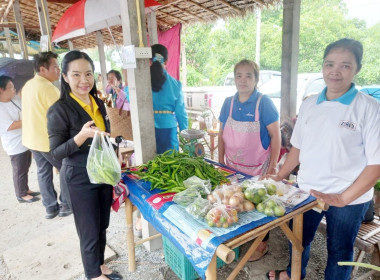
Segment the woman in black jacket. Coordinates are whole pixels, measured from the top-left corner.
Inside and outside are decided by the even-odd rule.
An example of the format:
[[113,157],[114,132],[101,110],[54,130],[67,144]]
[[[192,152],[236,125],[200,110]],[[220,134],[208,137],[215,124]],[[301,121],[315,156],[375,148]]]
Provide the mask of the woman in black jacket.
[[90,183],[86,168],[86,164],[89,151],[95,131],[102,131],[108,135],[110,131],[110,126],[104,105],[96,96],[96,88],[94,76],[94,64],[90,57],[85,53],[78,51],[72,51],[64,56],[62,63],[61,90],[60,99],[47,111],[48,129],[51,153],[58,160],[63,160],[62,170],[70,194],[75,222],[80,242],[81,255],[86,277],[92,279],[123,279],[120,275],[104,265],[104,254],[106,243],[106,230],[109,224],[112,195],[112,186],[104,184],[94,184]]

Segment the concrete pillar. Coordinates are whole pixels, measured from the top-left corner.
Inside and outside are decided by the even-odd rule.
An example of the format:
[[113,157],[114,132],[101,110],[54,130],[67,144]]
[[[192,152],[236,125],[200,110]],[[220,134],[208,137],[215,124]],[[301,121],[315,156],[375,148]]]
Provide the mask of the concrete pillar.
[[[4,31],[6,39],[7,47],[9,56],[12,58],[14,58],[14,54],[13,47],[11,39],[10,29],[6,27],[5,26]],[[7,20],[5,20],[4,23],[7,23]]]
[[20,8],[19,0],[15,0],[13,3],[14,16],[15,18],[18,36],[19,42],[20,44],[21,54],[24,59],[28,59],[28,53],[26,43],[25,32],[21,15]]
[[54,51],[54,47],[51,40],[52,34],[48,8],[46,0],[35,0],[38,14],[40,27],[41,35],[41,36],[44,35],[48,37],[48,43],[49,51]]
[[101,32],[102,31],[96,31],[96,34],[98,49],[100,64],[102,78],[102,82],[103,88],[101,89],[104,94],[107,83],[107,78],[106,76],[107,72],[106,65],[106,61],[104,47],[103,36]]
[[156,17],[156,13],[157,12],[153,11],[147,14],[148,31],[150,44],[151,45],[153,45],[158,43],[157,24]]
[[260,51],[261,37],[261,8],[258,8],[256,11],[256,20],[257,24],[256,31],[256,59],[255,59],[258,66],[260,66],[260,55],[261,49]]
[[300,12],[301,0],[283,0],[283,25],[282,48],[281,90],[281,121],[285,118],[291,118],[296,116],[297,90],[298,59],[299,53],[299,40],[300,18]]
[[75,49],[72,41],[70,40],[68,40],[68,46],[70,51],[74,50]]
[[[136,164],[141,165],[154,157],[156,153],[155,133],[153,112],[152,93],[150,78],[150,68],[149,59],[137,59],[136,65],[136,69],[127,69],[129,90],[131,106],[132,129],[135,148]],[[142,39],[145,46],[147,46],[147,42],[144,5],[144,0],[139,0],[140,11],[137,11],[136,1],[120,0],[122,25],[124,45],[126,46],[130,45],[139,46],[138,25],[137,13],[139,13],[141,20]],[[143,238],[156,234],[158,232],[150,225],[144,219],[142,224]],[[143,244],[149,250],[154,250],[162,247],[162,239],[155,239]]]

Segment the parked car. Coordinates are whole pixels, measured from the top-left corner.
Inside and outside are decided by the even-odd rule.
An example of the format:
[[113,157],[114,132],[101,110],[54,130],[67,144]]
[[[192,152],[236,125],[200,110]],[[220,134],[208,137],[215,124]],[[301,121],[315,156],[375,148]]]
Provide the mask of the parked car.
[[[227,75],[225,79],[224,86],[211,86],[193,87],[189,87],[183,88],[185,103],[188,114],[195,116],[201,115],[203,111],[207,109],[211,109],[214,113],[216,117],[218,117],[225,98],[233,95],[237,92],[235,84],[234,75],[233,71]],[[279,71],[267,70],[261,70],[260,73],[259,85],[269,80],[274,77],[280,77],[281,73]]]
[[[303,100],[313,95],[320,93],[326,85],[324,81],[322,73],[304,73],[302,74],[298,74],[297,83],[297,98],[296,113],[298,113],[300,107]],[[267,82],[263,84],[259,87],[259,91],[264,94],[269,96],[275,104],[276,108],[280,111],[281,96],[281,76],[276,76]]]
[[[261,70],[259,73],[259,80],[258,87],[265,83],[274,77],[278,77],[281,76],[281,72],[272,70]],[[230,72],[226,77],[224,82],[224,86],[235,86],[234,72]]]
[[380,101],[380,85],[373,85],[371,86],[363,86],[360,90],[360,91],[368,94],[373,97],[379,101]]

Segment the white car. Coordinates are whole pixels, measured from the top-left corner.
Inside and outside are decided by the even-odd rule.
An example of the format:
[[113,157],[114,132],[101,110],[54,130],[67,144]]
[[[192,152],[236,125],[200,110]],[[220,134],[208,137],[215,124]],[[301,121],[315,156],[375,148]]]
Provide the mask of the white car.
[[[322,73],[305,73],[301,74],[298,74],[297,85],[297,98],[296,113],[298,113],[300,107],[303,100],[313,95],[318,94],[323,90],[326,85],[324,81]],[[267,82],[261,85],[258,90],[262,93],[270,97],[274,103],[274,104],[280,113],[281,95],[281,76],[276,76]]]
[[[267,82],[274,77],[281,77],[281,72],[272,70],[261,70],[259,73],[259,80],[258,87],[263,84]],[[235,86],[235,79],[233,71],[226,76],[224,83],[224,86]]]

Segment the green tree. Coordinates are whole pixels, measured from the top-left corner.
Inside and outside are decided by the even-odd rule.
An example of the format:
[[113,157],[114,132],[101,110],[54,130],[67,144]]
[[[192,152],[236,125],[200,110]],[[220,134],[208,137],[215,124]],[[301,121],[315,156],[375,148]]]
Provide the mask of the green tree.
[[[356,80],[359,85],[380,83],[380,58],[379,54],[380,48],[380,24],[367,28],[364,21],[355,19],[348,19],[346,6],[342,0],[302,0],[301,7],[299,54],[299,73],[306,72],[320,72],[325,48],[328,44],[338,39],[346,37],[356,39],[362,42],[364,46],[363,68]],[[233,66],[240,60],[244,58],[255,60],[256,30],[256,17],[254,13],[248,13],[243,17],[236,17],[227,19],[223,28],[216,28],[211,24],[197,24],[187,28],[185,37],[188,73],[188,86],[211,85],[222,85],[226,75],[233,70]],[[261,30],[261,38],[260,69],[281,70],[282,25],[283,15],[282,4],[262,11]]]

